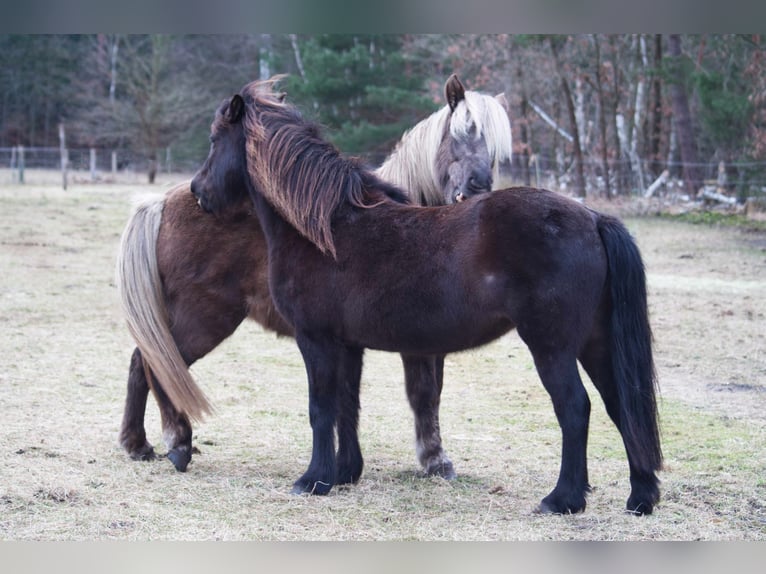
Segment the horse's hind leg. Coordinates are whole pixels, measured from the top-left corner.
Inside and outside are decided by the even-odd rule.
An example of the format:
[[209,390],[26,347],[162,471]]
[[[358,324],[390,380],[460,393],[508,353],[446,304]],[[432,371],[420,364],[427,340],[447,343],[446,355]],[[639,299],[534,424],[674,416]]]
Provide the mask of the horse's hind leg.
[[185,472],[192,457],[192,428],[188,417],[176,410],[169,398],[159,385],[153,383],[151,387],[158,405],[161,417],[163,440],[168,448],[167,457],[173,464],[177,471]]
[[148,393],[151,387],[160,410],[164,440],[168,449],[167,456],[178,471],[185,471],[191,459],[192,447],[191,448],[192,430],[188,418],[175,409],[167,396],[157,384],[150,385],[147,379],[145,365],[140,350],[134,349],[129,372],[127,396],[119,440],[132,459],[137,460],[154,460],[156,456],[153,446],[147,440],[144,422]]
[[456,477],[453,465],[443,449],[440,433],[439,416],[440,396],[443,384],[444,356],[420,357],[402,355],[407,395],[415,419],[416,451],[419,461],[427,475],[436,475],[450,480]]
[[538,373],[551,398],[556,416],[562,432],[562,452],[559,478],[553,491],[542,500],[538,508],[539,512],[565,514],[584,511],[586,504],[586,495],[590,489],[587,470],[587,441],[590,411],[590,402],[578,372],[576,358],[568,352],[560,352],[548,348],[542,351],[531,349]]
[[342,361],[339,367],[339,381],[337,427],[338,443],[338,450],[336,458],[336,484],[356,483],[362,474],[363,466],[363,459],[358,439],[358,424],[360,404],[360,383],[362,371],[362,357],[363,351],[359,349],[349,349],[347,353],[342,356]]
[[152,460],[156,458],[153,446],[147,441],[144,423],[149,386],[147,382],[143,361],[140,351],[137,347],[133,353],[129,370],[127,393],[119,440],[122,446],[133,460]]
[[[610,354],[600,340],[594,337],[585,347],[580,357],[583,367],[599,392],[605,405],[607,413],[622,435],[621,420],[619,398],[614,378]],[[660,499],[659,480],[653,471],[647,472],[640,469],[635,463],[635,458],[628,447],[628,443],[624,441],[629,465],[630,475],[631,493],[625,506],[628,511],[637,514],[651,514],[654,506]]]

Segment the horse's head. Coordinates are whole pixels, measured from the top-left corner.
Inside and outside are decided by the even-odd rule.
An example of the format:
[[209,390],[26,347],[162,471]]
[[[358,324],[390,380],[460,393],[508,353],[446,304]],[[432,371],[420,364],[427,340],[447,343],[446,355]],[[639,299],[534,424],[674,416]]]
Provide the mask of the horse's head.
[[217,111],[211,127],[209,154],[203,165],[191,181],[191,190],[203,210],[213,213],[221,213],[231,205],[242,201],[248,195],[245,147],[245,134],[242,120],[245,112],[245,103],[241,95],[237,94],[223,102]]
[[445,94],[450,110],[450,116],[444,130],[444,135],[437,156],[437,168],[441,188],[445,195],[446,203],[460,202],[475,195],[492,191],[493,177],[492,158],[484,135],[473,116],[466,100],[465,88],[454,73],[445,83]]

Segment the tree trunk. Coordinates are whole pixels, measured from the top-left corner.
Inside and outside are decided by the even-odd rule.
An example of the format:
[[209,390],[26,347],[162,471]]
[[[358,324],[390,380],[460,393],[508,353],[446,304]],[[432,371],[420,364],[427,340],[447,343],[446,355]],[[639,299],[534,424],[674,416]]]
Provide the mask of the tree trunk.
[[654,66],[652,82],[652,118],[650,134],[650,151],[651,169],[652,173],[656,178],[663,169],[662,159],[660,153],[660,147],[662,128],[662,82],[661,78],[662,62],[662,34],[655,34],[654,39]]
[[266,80],[271,77],[270,62],[272,54],[272,39],[271,34],[265,33],[260,35],[261,42],[259,48],[259,80]]
[[646,52],[646,43],[643,35],[638,34],[638,46],[641,70],[638,76],[636,88],[636,94],[634,107],[633,122],[631,133],[629,154],[632,170],[638,179],[638,189],[644,190],[645,186],[642,163],[638,152],[639,148],[639,139],[642,132],[641,127],[643,123],[642,113],[644,109],[645,93],[645,72],[648,66],[648,60]]
[[110,60],[110,75],[109,96],[109,100],[112,105],[115,103],[115,99],[117,79],[118,50],[119,48],[119,36],[115,35],[112,39],[112,41],[109,52]]
[[564,73],[558,50],[557,40],[553,36],[550,40],[550,45],[557,71],[560,79],[570,121],[573,133],[573,150],[576,172],[574,188],[575,194],[580,197],[585,197],[586,191],[582,152],[573,96],[568,82]]
[[686,190],[691,196],[695,196],[702,183],[698,163],[691,116],[685,84],[685,77],[681,60],[681,40],[679,34],[671,34],[668,38],[668,48],[671,59],[671,68],[669,77],[672,78],[671,89],[672,104],[675,121],[675,127],[683,165],[683,174]]
[[593,35],[594,43],[596,64],[595,75],[598,105],[598,116],[601,150],[601,155],[604,184],[604,191],[606,199],[611,199],[610,186],[610,173],[608,159],[605,108],[601,70],[601,57],[600,44],[597,33]]
[[621,86],[619,69],[617,64],[618,62],[616,44],[614,35],[609,35],[609,41],[613,64],[612,68],[613,78],[613,94],[611,112],[611,120],[613,131],[613,142],[615,157],[615,173],[616,193],[621,196],[625,194],[623,158],[618,127],[619,103]]
[[295,60],[301,79],[306,83],[306,77],[300,50],[297,34],[290,34],[291,45],[293,50]]
[[531,186],[530,161],[530,151],[528,129],[529,124],[528,109],[529,109],[528,100],[522,65],[517,65],[516,72],[521,97],[520,106],[520,121],[518,122],[521,145],[521,156],[520,161],[522,178],[524,185]]

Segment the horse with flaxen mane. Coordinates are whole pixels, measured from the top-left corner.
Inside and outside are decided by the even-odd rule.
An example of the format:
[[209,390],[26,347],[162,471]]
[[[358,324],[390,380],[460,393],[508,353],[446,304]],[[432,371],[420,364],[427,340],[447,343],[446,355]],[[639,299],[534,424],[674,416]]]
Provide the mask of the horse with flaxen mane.
[[454,205],[426,208],[401,203],[402,191],[340,155],[293,106],[274,96],[269,83],[254,82],[219,107],[211,128],[211,146],[208,158],[190,185],[202,208],[215,212],[249,194],[267,242],[269,282],[276,308],[292,326],[307,369],[313,445],[309,467],[292,488],[298,492],[328,493],[337,475],[362,469],[358,444],[340,444],[344,456],[335,457],[333,430],[339,407],[358,387],[348,386],[348,374],[361,372],[363,349],[371,348],[411,355],[440,355],[480,346],[515,328],[532,354],[539,377],[550,396],[562,434],[561,466],[557,484],[538,506],[541,512],[570,513],[584,510],[589,489],[586,450],[591,403],[578,372],[578,360],[598,390],[627,450],[631,488],[626,509],[637,514],[650,514],[660,497],[657,473],[662,464],[655,392],[655,379],[644,267],[637,245],[619,219],[599,213],[554,192],[529,188],[497,190]]
[[[179,471],[186,470],[192,451],[192,422],[211,408],[188,371],[187,367],[213,350],[248,317],[280,335],[293,335],[292,327],[276,312],[269,294],[266,243],[248,197],[213,216],[200,209],[186,182],[170,190],[165,197],[145,202],[135,208],[122,236],[116,278],[125,317],[138,346],[131,359],[120,441],[133,460],[150,460],[157,456],[145,433],[144,418],[150,386],[159,405],[168,457]],[[454,74],[445,82],[446,105],[408,131],[376,173],[384,179],[408,190],[413,202],[431,205],[458,201],[497,186],[499,165],[511,157],[511,134],[504,95],[492,96],[467,90]],[[454,477],[454,466],[443,451],[439,428],[439,398],[442,386],[444,357],[403,357],[407,395],[415,417],[416,451],[426,473]],[[341,414],[350,435],[356,434],[356,405],[350,404],[348,415]],[[185,393],[195,395],[192,401],[184,400]]]

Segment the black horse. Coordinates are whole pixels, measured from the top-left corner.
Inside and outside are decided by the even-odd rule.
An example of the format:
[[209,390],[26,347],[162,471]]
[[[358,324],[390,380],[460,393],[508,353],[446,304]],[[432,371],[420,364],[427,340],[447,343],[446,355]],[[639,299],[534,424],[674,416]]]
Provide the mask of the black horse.
[[626,508],[638,514],[650,514],[660,497],[657,473],[662,464],[655,394],[655,377],[643,262],[635,242],[618,219],[598,213],[553,192],[528,188],[503,189],[450,206],[424,207],[401,204],[404,193],[338,153],[294,107],[274,95],[269,82],[253,82],[220,107],[212,124],[210,156],[191,182],[191,190],[205,210],[218,210],[250,193],[268,245],[270,289],[278,310],[292,325],[308,374],[313,448],[309,469],[295,482],[294,491],[324,494],[333,486],[337,464],[362,469],[358,444],[339,444],[340,455],[336,462],[333,431],[339,407],[357,393],[364,347],[422,356],[441,355],[483,345],[515,328],[531,352],[539,375],[551,398],[562,433],[561,467],[557,484],[538,506],[542,512],[566,513],[583,511],[589,489],[586,455],[590,402],[578,372],[578,359],[601,394],[608,413],[622,435],[630,470],[631,491]]
[[[167,457],[179,471],[185,471],[192,457],[192,424],[210,408],[187,367],[213,350],[247,318],[280,335],[293,336],[292,328],[275,309],[269,293],[266,243],[250,199],[245,193],[240,202],[213,216],[200,209],[186,181],[175,186],[164,196],[137,204],[125,228],[118,253],[115,278],[125,319],[137,346],[131,359],[122,425],[118,440],[134,460],[153,460],[157,455],[147,439],[144,420],[150,387],[160,408],[163,438],[167,447]],[[511,129],[504,94],[494,96],[466,89],[454,73],[444,84],[445,105],[407,131],[375,173],[388,182],[407,188],[412,202],[425,205],[442,205],[499,188],[500,165],[511,158]],[[442,446],[439,424],[439,404],[443,378],[444,357],[407,357],[402,357],[407,395],[414,415],[416,455],[426,474],[453,478],[456,470]],[[355,424],[358,405],[351,404],[348,418],[341,414],[341,432],[356,433]],[[336,477],[338,481],[354,481],[358,476]],[[184,401],[186,395],[196,395],[192,402]]]

